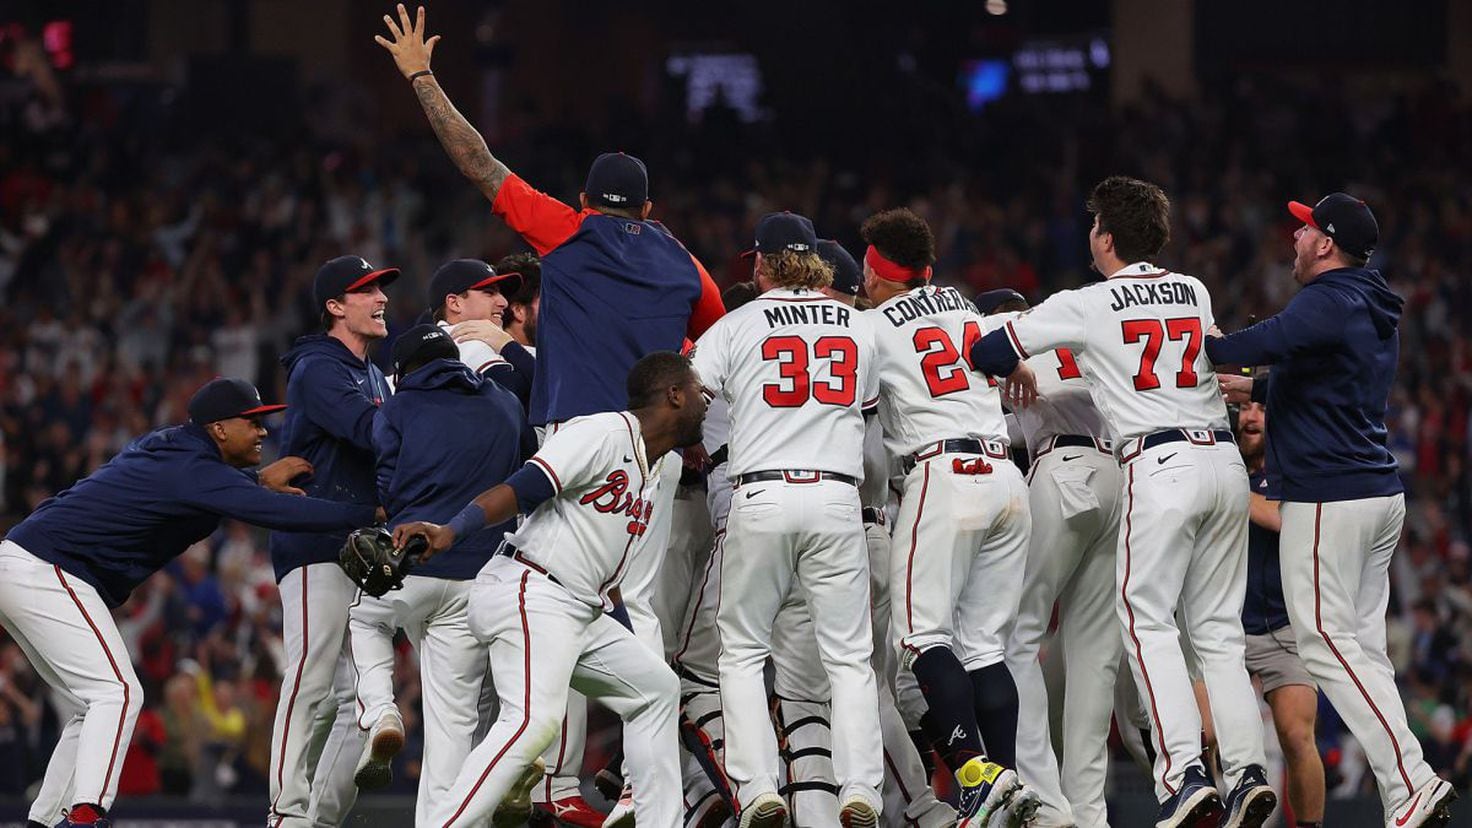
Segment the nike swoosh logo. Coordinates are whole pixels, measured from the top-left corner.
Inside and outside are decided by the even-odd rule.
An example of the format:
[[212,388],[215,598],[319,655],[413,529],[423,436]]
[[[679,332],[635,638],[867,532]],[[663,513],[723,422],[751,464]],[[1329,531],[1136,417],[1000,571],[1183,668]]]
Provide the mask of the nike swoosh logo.
[[754,491],[749,491],[746,495],[746,499],[750,499],[757,494],[761,494],[765,490],[758,490]]
[[1397,818],[1395,822],[1396,826],[1405,826],[1413,815],[1422,795],[1421,793],[1417,793],[1416,797],[1412,801],[1405,814]]
[[625,463],[629,463],[633,461],[633,458],[629,456],[625,456],[623,459],[624,464]]
[[1179,453],[1176,452],[1170,453],[1172,454],[1162,456],[1157,459],[1157,463],[1163,465],[1168,461],[1173,458]]
[[1073,460],[1079,459],[1082,455],[1073,455],[1071,456],[1065,455],[1061,458],[1063,462],[1067,462]]

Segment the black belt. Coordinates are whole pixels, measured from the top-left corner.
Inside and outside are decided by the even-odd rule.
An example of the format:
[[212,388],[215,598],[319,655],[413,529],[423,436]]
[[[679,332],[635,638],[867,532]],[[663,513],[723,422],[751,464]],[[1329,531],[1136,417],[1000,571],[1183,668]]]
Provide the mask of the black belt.
[[552,583],[563,586],[560,581],[543,567],[530,559],[519,549],[509,543],[504,543],[498,553],[508,557],[547,577]]
[[722,444],[716,451],[710,454],[710,461],[712,468],[727,462],[729,458],[729,444]]
[[[1144,451],[1161,445],[1179,442],[1188,442],[1194,445],[1212,446],[1221,443],[1234,443],[1234,434],[1229,430],[1222,429],[1212,430],[1203,430],[1169,429],[1150,434],[1142,438],[1116,443],[1116,449],[1120,452],[1119,461],[1125,463],[1132,460]],[[1131,444],[1135,444],[1133,451],[1127,451]]]
[[833,472],[813,470],[768,470],[743,474],[737,477],[737,486],[758,482],[775,481],[780,480],[789,483],[799,484],[814,483],[824,480],[835,481],[858,487],[859,483],[857,478],[847,475]]
[[1034,462],[1057,449],[1067,447],[1075,447],[1095,450],[1113,458],[1114,454],[1114,444],[1110,441],[1084,435],[1059,435],[1038,441],[1037,447],[1029,446],[1030,450],[1035,450],[1031,458]]
[[869,507],[865,507],[861,510],[862,520],[865,525],[873,524],[883,526],[887,523],[886,513],[884,509]]
[[944,454],[974,454],[987,456],[1000,460],[1010,459],[1007,449],[1000,441],[994,440],[984,441],[972,438],[955,438],[936,441],[905,457],[903,461],[903,468],[906,474],[920,462]]

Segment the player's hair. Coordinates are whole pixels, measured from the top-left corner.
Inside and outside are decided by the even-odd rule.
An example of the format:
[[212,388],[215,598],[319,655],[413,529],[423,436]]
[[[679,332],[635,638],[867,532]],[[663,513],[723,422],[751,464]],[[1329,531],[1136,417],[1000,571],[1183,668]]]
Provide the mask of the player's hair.
[[504,257],[495,264],[495,271],[499,274],[518,272],[522,278],[521,288],[514,294],[506,297],[511,304],[530,305],[540,293],[541,262],[535,253],[526,252],[512,254]]
[[1018,312],[1027,310],[1030,306],[1025,299],[1009,299],[996,306],[990,313],[995,314],[1007,312]]
[[762,254],[758,267],[771,283],[778,288],[818,290],[832,285],[834,272],[832,266],[814,252],[802,252],[783,250],[770,255]]
[[1097,184],[1087,199],[1086,208],[1098,218],[1100,231],[1112,234],[1117,256],[1125,262],[1153,261],[1170,239],[1170,202],[1163,190],[1157,185],[1127,176],[1111,176]]
[[[886,258],[904,267],[916,270],[924,270],[936,261],[936,242],[930,227],[922,218],[907,208],[897,208],[876,213],[865,220],[860,231],[863,240],[873,246]],[[917,277],[906,282],[908,287],[919,287],[925,285],[925,279]]]
[[686,357],[674,351],[656,351],[648,354],[634,364],[626,381],[626,390],[631,411],[655,404],[667,389],[684,384],[693,369],[692,362]]
[[721,296],[722,302],[727,312],[733,311],[756,298],[759,292],[754,282],[748,281],[734,283],[724,291]]

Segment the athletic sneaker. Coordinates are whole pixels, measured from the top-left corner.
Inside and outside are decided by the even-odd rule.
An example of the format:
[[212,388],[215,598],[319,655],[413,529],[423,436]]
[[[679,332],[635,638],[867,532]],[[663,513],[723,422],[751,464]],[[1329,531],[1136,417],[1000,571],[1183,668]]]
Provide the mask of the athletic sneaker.
[[402,718],[396,709],[389,709],[382,714],[371,728],[369,737],[358,762],[354,778],[356,786],[361,790],[377,790],[388,786],[393,778],[391,762],[404,746],[405,732]]
[[1216,825],[1222,810],[1222,805],[1218,792],[1209,782],[1202,767],[1194,765],[1186,770],[1183,784],[1176,794],[1162,804],[1155,824],[1156,828],[1195,828]]
[[1263,767],[1254,764],[1247,767],[1235,788],[1231,791],[1224,804],[1226,814],[1221,823],[1221,828],[1260,828],[1277,807],[1277,796],[1268,783]]
[[1414,828],[1419,825],[1434,828],[1449,825],[1451,817],[1450,806],[1458,797],[1454,787],[1444,779],[1434,778],[1415,790],[1407,804],[1394,811],[1390,821],[1397,828]]

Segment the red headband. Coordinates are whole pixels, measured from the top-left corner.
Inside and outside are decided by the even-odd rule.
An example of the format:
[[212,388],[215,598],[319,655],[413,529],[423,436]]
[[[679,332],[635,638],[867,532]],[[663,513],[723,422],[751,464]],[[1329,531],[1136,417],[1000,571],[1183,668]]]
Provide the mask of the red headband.
[[879,278],[889,281],[903,283],[916,279],[929,279],[933,269],[929,266],[922,268],[911,268],[903,266],[887,258],[873,245],[869,245],[865,254],[865,262]]

